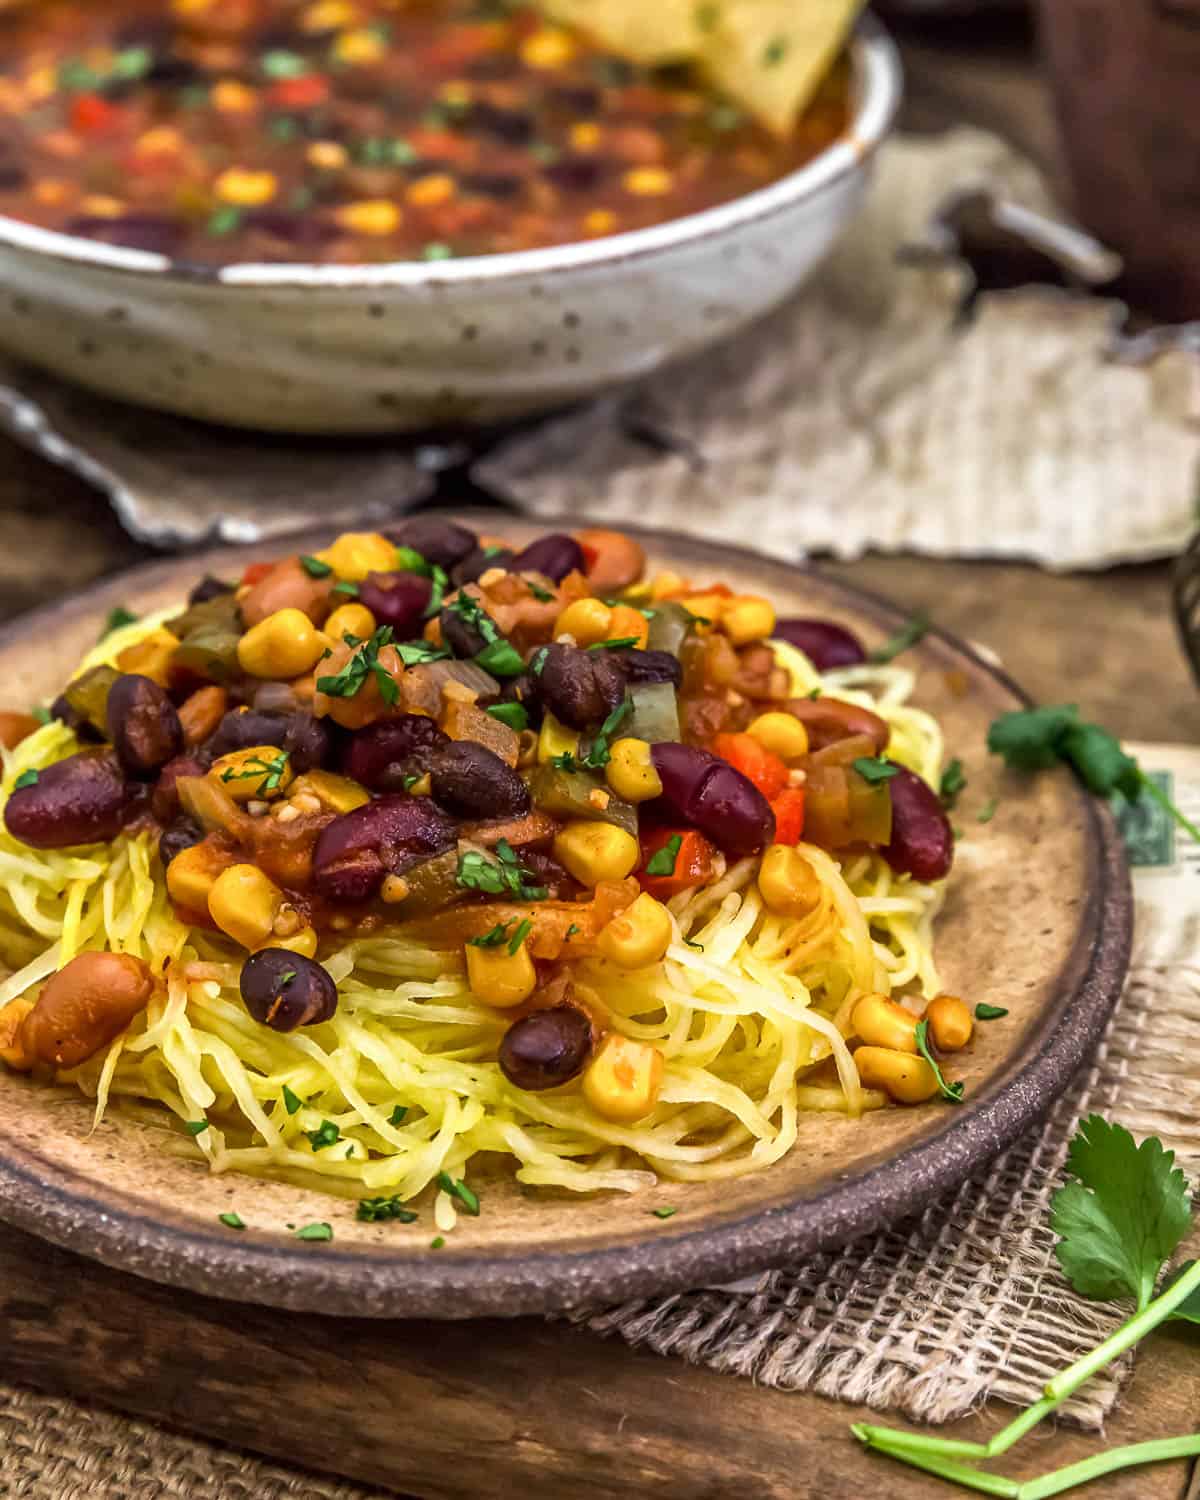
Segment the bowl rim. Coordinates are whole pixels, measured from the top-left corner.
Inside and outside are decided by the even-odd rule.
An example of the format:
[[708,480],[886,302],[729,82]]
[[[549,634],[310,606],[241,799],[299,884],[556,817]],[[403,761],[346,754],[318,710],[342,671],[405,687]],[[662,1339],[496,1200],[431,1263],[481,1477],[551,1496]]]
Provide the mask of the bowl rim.
[[403,260],[377,265],[237,262],[220,268],[175,261],[166,255],[104,244],[0,215],[0,246],[33,253],[50,259],[183,283],[238,288],[380,289],[438,290],[464,284],[519,280],[624,263],[690,245],[768,218],[864,169],[893,126],[903,92],[903,72],[898,50],[883,25],[869,15],[858,22],[851,48],[857,99],[853,117],[843,135],[806,164],[769,185],[703,211],[597,240],[437,262]]

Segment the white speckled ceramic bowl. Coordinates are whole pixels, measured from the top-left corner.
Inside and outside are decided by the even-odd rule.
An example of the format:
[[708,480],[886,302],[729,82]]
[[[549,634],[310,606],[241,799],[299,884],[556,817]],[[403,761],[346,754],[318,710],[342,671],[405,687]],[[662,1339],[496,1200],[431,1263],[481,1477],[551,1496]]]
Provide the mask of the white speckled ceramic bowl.
[[566,403],[647,373],[729,335],[780,302],[805,278],[855,213],[877,149],[892,124],[901,94],[901,70],[895,48],[877,23],[865,22],[853,42],[855,107],[849,132],[804,167],[761,190],[707,211],[641,230],[586,243],[437,263],[400,262],[368,267],[238,264],[217,271],[174,264],[164,256],[99,244],[0,217],[0,349],[105,394],[192,417],[245,427],[301,433],[362,433],[500,421]]

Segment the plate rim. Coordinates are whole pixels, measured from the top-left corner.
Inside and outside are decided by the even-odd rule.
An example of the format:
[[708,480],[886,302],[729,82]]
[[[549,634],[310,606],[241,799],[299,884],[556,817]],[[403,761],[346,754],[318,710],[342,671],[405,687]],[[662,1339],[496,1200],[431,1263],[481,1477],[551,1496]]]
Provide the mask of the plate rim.
[[[947,1119],[947,1127],[852,1177],[780,1206],[759,1207],[717,1226],[655,1230],[623,1245],[563,1251],[466,1252],[376,1248],[278,1244],[177,1223],[103,1199],[86,1176],[67,1168],[48,1181],[41,1163],[25,1165],[0,1141],[0,1220],[104,1264],[188,1291],[287,1310],[359,1316],[453,1318],[563,1312],[579,1306],[668,1293],[773,1269],[793,1258],[831,1250],[918,1212],[993,1160],[1050,1109],[1061,1091],[1097,1046],[1123,987],[1131,951],[1134,905],[1124,847],[1111,809],[1079,787],[1095,884],[1065,967],[1078,978],[1055,1023],[1033,1039],[994,1092]],[[294,544],[330,533],[328,528],[311,528],[260,544],[214,547],[150,561],[96,580],[64,600],[40,606],[0,625],[0,653],[42,625],[103,610],[112,595],[152,588],[169,571],[223,554]],[[830,575],[808,561],[789,562],[742,546],[622,524],[621,529],[670,556],[728,557],[769,577],[814,578],[879,625],[897,627],[909,617],[903,608],[879,593]],[[933,624],[927,632],[1023,704],[1033,703],[1006,671],[969,643]],[[538,525],[544,518],[449,506],[434,513],[484,529],[502,529],[505,519]],[[573,530],[604,523],[588,517],[570,517]]]

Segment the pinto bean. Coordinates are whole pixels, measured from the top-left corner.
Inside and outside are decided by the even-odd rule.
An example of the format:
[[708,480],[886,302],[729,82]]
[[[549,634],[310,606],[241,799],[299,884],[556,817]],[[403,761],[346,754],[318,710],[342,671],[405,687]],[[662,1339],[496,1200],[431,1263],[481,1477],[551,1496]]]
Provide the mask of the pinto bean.
[[313,853],[313,886],[319,895],[337,904],[356,904],[373,898],[387,874],[401,874],[418,863],[453,847],[456,841],[456,823],[426,797],[394,795],[379,798],[335,819],[321,831]]
[[118,759],[126,773],[139,779],[150,779],[183,748],[184,734],[179,714],[164,689],[150,678],[139,674],[128,673],[119,675],[109,691],[106,708],[107,731]]
[[209,685],[193,691],[180,706],[178,710],[185,745],[191,747],[201,744],[215,733],[228,708],[229,695],[225,688],[217,685]]
[[584,570],[594,593],[605,594],[629,587],[642,577],[646,561],[645,551],[639,543],[622,532],[596,528],[577,532],[574,537],[583,549],[586,565]]
[[29,1053],[43,1063],[66,1068],[78,1066],[115,1039],[146,1006],[154,988],[149,966],[134,955],[89,951],[80,954],[49,978],[22,1027],[21,1039]]
[[114,755],[104,750],[90,750],[73,755],[39,771],[35,782],[12,791],[4,810],[5,824],[11,836],[35,848],[58,848],[109,840],[119,832],[130,809],[133,794]]
[[236,585],[231,582],[219,579],[207,573],[192,589],[188,595],[188,605],[193,606],[235,591]]
[[857,735],[865,735],[873,741],[876,755],[883,754],[890,737],[890,728],[884,719],[867,709],[832,697],[789,699],[785,705],[786,710],[803,723],[808,731],[810,751],[815,752],[842,739]]
[[479,546],[459,562],[451,571],[451,581],[457,587],[476,582],[485,573],[493,568],[508,569],[515,554],[512,549],[504,547],[491,547]]
[[283,608],[298,608],[318,626],[326,619],[333,605],[331,591],[335,579],[331,576],[316,578],[309,575],[297,556],[282,561],[249,589],[240,604],[242,618],[248,629]]

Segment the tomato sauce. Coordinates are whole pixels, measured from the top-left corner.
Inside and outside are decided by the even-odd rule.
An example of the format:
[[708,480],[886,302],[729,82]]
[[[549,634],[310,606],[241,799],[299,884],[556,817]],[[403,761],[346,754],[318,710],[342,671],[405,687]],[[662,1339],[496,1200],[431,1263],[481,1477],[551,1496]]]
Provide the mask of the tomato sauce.
[[830,144],[846,128],[848,69],[840,63],[788,139],[778,139],[686,69],[638,67],[506,0],[306,0],[109,0],[42,0],[0,14],[0,214],[87,238],[213,266],[249,261],[351,264],[446,259],[574,242],[653,225],[736,198],[790,172]]

